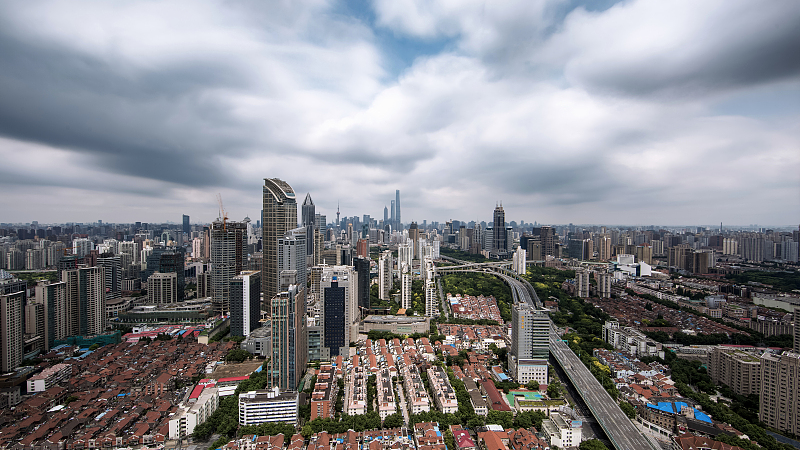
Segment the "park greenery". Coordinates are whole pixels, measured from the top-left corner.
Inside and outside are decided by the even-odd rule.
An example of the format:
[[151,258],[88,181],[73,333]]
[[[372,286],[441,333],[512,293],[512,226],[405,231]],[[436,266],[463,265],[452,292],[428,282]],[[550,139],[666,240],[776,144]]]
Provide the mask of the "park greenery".
[[784,292],[790,292],[796,290],[800,290],[800,272],[794,271],[746,271],[739,274],[730,274],[726,275],[727,279],[735,283],[742,284],[746,284],[752,282],[760,283],[768,285],[777,290]]
[[478,263],[488,262],[489,260],[481,254],[475,254],[459,250],[448,248],[450,247],[440,247],[440,255],[463,261]]

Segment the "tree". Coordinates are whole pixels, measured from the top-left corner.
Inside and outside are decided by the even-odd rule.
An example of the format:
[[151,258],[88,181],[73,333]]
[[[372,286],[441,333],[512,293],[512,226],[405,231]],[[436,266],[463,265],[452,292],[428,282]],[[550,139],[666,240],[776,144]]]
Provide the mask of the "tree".
[[548,397],[553,398],[559,398],[561,395],[562,387],[559,381],[558,380],[554,380],[548,385],[547,392]]
[[247,359],[252,358],[252,354],[251,354],[245,350],[238,348],[234,348],[228,352],[225,358],[226,362],[242,362]]
[[96,343],[89,347],[89,351],[92,351],[96,350],[102,346],[98,343]]
[[307,424],[303,426],[303,427],[300,434],[306,439],[309,439],[314,433],[312,427],[308,424]]
[[513,427],[513,422],[514,420],[513,413],[509,411],[500,411],[492,410],[487,413],[486,424],[495,424],[503,426],[504,429],[509,429]]
[[579,450],[608,450],[608,448],[600,441],[596,439],[591,439],[583,442],[579,446]]
[[632,420],[636,417],[637,413],[635,408],[629,402],[625,401],[623,401],[620,405],[620,407],[624,413],[628,416],[628,418]]
[[538,381],[534,380],[532,380],[526,384],[526,388],[529,390],[539,390],[539,385]]
[[383,428],[387,429],[392,428],[398,428],[403,426],[404,420],[402,414],[398,413],[389,415],[385,418],[383,424]]

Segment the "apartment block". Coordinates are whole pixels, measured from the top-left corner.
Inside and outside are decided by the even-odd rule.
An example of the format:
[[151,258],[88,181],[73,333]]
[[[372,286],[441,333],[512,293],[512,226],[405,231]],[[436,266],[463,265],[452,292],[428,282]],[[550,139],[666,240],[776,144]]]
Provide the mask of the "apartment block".
[[280,388],[276,387],[270,390],[257,390],[239,394],[239,424],[243,426],[254,425],[270,422],[281,422],[295,424],[297,421],[299,405],[299,394],[294,391],[280,393]]
[[765,353],[760,357],[762,366],[761,375],[761,384],[759,408],[759,419],[769,427],[796,435],[800,433],[800,354],[786,351],[780,355]]
[[391,376],[388,369],[382,369],[376,373],[377,402],[378,410],[382,421],[388,416],[397,412],[394,396],[393,386]]
[[760,393],[761,361],[757,356],[742,350],[723,347],[715,347],[710,354],[709,369],[711,379],[716,383],[722,383],[728,386],[736,393],[745,396]]
[[455,413],[458,409],[458,405],[454,389],[452,387],[444,368],[437,366],[433,366],[427,370],[430,385],[433,391],[435,401],[438,408],[444,413]]
[[334,373],[333,367],[329,365],[324,365],[319,369],[315,386],[311,396],[311,421],[318,417],[331,418],[334,414],[334,409],[337,393],[338,395],[338,385]]

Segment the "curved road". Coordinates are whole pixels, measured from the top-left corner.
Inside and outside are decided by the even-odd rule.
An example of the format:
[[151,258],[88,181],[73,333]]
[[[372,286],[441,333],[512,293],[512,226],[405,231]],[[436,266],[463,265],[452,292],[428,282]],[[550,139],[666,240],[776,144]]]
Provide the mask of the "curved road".
[[[570,348],[560,339],[555,330],[555,326],[551,320],[550,352],[562,367],[573,385],[579,393],[595,418],[617,450],[653,450],[650,440],[643,436],[633,423],[622,411],[617,403],[607,392]],[[511,288],[515,302],[524,301],[537,308],[541,308],[541,303],[532,286],[526,281],[521,279],[514,273],[495,263],[478,264],[442,257],[463,265],[437,268],[437,272],[479,272],[490,273],[503,279]]]

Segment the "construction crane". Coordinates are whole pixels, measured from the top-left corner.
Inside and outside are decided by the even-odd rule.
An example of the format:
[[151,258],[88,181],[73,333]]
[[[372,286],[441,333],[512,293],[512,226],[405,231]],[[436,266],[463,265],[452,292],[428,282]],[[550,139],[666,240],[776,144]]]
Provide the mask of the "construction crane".
[[227,229],[226,228],[226,222],[228,218],[223,206],[222,198],[220,193],[217,194],[217,199],[219,206],[220,217],[223,222],[223,230]]

